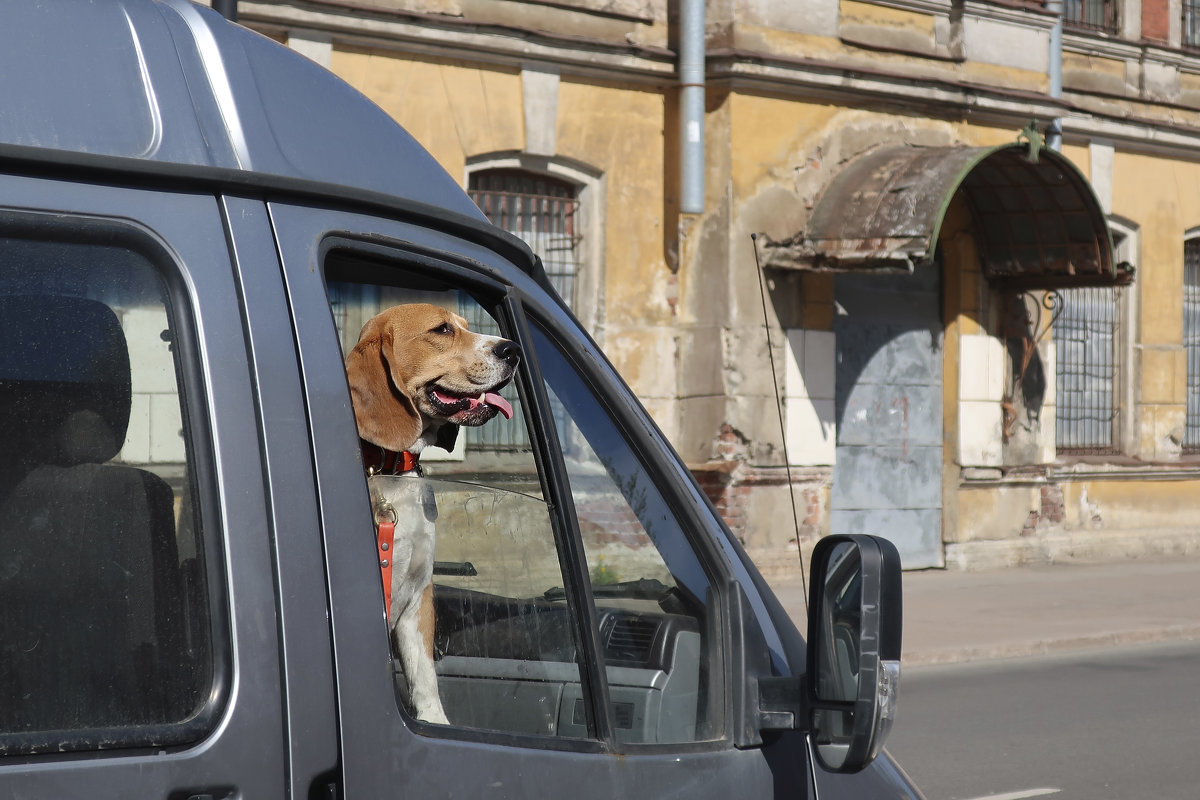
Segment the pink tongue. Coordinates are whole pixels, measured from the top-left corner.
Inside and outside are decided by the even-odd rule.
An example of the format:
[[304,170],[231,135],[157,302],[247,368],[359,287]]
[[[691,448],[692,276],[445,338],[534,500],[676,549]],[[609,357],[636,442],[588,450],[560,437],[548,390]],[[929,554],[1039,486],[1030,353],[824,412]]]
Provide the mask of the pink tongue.
[[507,419],[512,419],[513,415],[513,409],[506,399],[498,394],[489,392],[484,394],[482,399],[483,403],[493,406]]

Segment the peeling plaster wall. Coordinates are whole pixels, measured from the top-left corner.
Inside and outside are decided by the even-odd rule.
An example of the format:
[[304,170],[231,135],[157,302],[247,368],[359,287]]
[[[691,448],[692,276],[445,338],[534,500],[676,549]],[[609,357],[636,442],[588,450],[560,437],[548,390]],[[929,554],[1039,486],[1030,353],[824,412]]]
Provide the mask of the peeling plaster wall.
[[[242,1],[241,19],[331,67],[391,113],[454,175],[465,175],[466,161],[494,154],[535,152],[577,162],[605,178],[602,256],[596,265],[604,347],[759,559],[795,559],[790,507],[796,498],[803,542],[827,532],[830,468],[819,408],[829,390],[808,361],[810,345],[823,349],[836,312],[830,275],[770,274],[767,313],[772,349],[768,350],[750,232],[783,239],[803,229],[818,192],[851,157],[882,144],[989,145],[1010,142],[1029,116],[1046,113],[1048,16],[1037,9],[968,0],[959,6],[937,0],[805,0],[712,0],[706,5],[710,80],[706,124],[708,162],[706,212],[691,218],[677,214],[673,40],[667,0],[556,0],[552,3],[481,0],[364,0],[354,6],[317,0],[302,4]],[[1138,227],[1141,243],[1131,331],[1123,460],[1098,468],[1054,453],[1053,346],[1039,349],[1050,381],[1039,431],[1022,434],[995,453],[996,362],[1011,370],[998,353],[995,301],[975,268],[946,275],[944,532],[960,565],[973,542],[1033,541],[1061,530],[1108,534],[1152,525],[1171,532],[1194,529],[1200,502],[1193,467],[1179,452],[1186,396],[1180,293],[1183,232],[1200,225],[1200,136],[1200,62],[1180,56],[1177,24],[1164,44],[1070,33],[1065,42],[1066,155],[1093,177],[1108,211]],[[795,469],[788,492],[769,351],[784,395]],[[528,131],[529,121],[553,118],[554,130]]]

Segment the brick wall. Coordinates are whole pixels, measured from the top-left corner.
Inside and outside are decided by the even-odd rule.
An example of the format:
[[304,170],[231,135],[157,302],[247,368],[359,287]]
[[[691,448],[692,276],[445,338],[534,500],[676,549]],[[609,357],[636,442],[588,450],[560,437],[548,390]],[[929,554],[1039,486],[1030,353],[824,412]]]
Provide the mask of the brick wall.
[[1168,0],[1142,0],[1142,35],[1144,40],[1166,43],[1169,39],[1170,20]]

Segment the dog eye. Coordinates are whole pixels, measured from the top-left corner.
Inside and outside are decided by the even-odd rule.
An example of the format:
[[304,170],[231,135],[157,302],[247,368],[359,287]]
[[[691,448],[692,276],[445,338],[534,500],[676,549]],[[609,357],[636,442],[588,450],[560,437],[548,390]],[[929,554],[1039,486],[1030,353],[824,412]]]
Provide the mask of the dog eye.
[[438,326],[430,330],[429,332],[434,334],[445,335],[453,333],[453,327],[448,323],[443,323]]

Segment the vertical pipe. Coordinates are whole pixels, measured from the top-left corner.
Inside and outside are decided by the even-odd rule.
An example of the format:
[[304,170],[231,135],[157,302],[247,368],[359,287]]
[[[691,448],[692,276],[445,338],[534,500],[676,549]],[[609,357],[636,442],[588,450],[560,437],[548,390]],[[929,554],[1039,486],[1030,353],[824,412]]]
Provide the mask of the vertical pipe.
[[705,155],[704,151],[705,77],[705,0],[680,0],[680,36],[679,59],[681,140],[680,145],[680,212],[686,214],[703,214],[705,203]]
[[[1050,34],[1049,51],[1049,94],[1052,99],[1057,100],[1062,98],[1062,48],[1064,0],[1046,0],[1045,5],[1046,10],[1055,15],[1055,22]],[[1050,123],[1046,132],[1046,146],[1053,151],[1061,151],[1062,131],[1062,119],[1056,116]]]
[[237,22],[237,10],[238,0],[212,0],[212,8],[231,22]]

